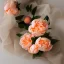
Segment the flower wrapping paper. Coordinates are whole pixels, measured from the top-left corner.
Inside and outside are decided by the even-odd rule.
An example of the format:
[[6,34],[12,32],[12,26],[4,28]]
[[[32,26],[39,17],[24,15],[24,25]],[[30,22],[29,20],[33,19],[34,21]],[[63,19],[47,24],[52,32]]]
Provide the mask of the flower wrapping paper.
[[[2,48],[4,48],[10,52],[14,54],[22,55],[22,57],[23,57],[27,56],[29,59],[30,55],[31,54],[27,54],[29,53],[25,51],[20,47],[19,43],[19,39],[16,35],[17,33],[23,30],[24,29],[20,30],[17,26],[17,24],[14,16],[13,15],[9,15],[5,14],[4,13],[3,22],[0,23],[0,39],[2,43],[1,44]],[[60,33],[58,28],[57,30],[58,26],[56,24],[60,19],[61,21],[62,13],[59,9],[58,9],[49,5],[50,4],[39,4],[38,6],[38,3],[34,2],[32,3],[35,7],[37,4],[38,9],[36,13],[36,14],[41,16],[43,19],[47,14],[49,16],[51,24],[50,26],[53,28],[51,34],[56,37],[60,39],[61,39],[61,36],[59,36],[59,32]],[[61,64],[62,54],[60,48],[60,42],[56,44],[55,45],[52,51],[48,52],[44,54],[43,54],[46,59],[51,63],[48,64],[54,64],[56,61],[60,61],[56,63],[57,64]],[[31,15],[27,13],[24,11],[20,14],[23,14],[28,15],[26,14]],[[25,30],[21,33],[25,33],[26,31]],[[23,8],[22,10],[24,10]]]

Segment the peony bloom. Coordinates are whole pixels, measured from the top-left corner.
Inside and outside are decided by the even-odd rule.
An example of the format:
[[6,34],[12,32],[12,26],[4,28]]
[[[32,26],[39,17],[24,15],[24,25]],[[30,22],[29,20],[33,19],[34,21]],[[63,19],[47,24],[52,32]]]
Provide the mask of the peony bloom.
[[32,44],[32,39],[31,41],[32,35],[28,33],[26,33],[21,37],[20,42],[20,44],[22,47],[23,48],[26,50],[28,50],[28,49]]
[[28,50],[29,53],[34,54],[38,53],[39,52],[39,48],[38,45],[33,44]]
[[36,36],[40,36],[44,34],[48,28],[48,23],[44,20],[40,19],[37,19],[33,20],[30,26],[29,25],[28,31]]
[[24,19],[24,21],[26,24],[30,24],[31,20],[31,17],[30,16],[26,16]]
[[4,9],[7,14],[11,14],[15,15],[19,13],[19,11],[16,7],[16,3],[13,1],[9,2],[7,2],[7,3],[4,7]]
[[36,41],[35,44],[36,44],[40,47],[39,50],[41,51],[45,51],[43,52],[47,51],[50,51],[52,48],[51,41],[49,39],[45,38],[43,38],[39,37]]

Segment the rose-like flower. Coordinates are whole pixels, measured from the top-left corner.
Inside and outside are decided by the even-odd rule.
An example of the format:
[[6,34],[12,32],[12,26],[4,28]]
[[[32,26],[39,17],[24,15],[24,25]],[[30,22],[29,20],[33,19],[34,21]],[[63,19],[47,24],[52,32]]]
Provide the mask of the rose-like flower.
[[32,44],[32,40],[30,39],[34,36],[30,35],[32,34],[26,33],[20,38],[20,44],[23,49],[28,50],[28,49]]
[[13,1],[9,2],[8,1],[4,7],[4,11],[8,14],[12,14],[15,15],[19,13],[19,11],[16,7],[16,3]]
[[28,50],[29,53],[34,54],[38,53],[39,52],[39,48],[38,45],[33,44]]
[[24,18],[24,22],[27,24],[30,24],[31,20],[31,17],[27,16]]
[[48,28],[48,22],[47,24],[46,20],[38,19],[34,19],[36,20],[33,20],[30,26],[29,25],[28,31],[36,36],[40,36],[44,34]]
[[39,37],[36,41],[35,44],[36,44],[40,47],[39,50],[41,51],[45,51],[43,52],[47,51],[50,51],[52,49],[52,45],[50,40],[46,38],[41,37],[43,38]]

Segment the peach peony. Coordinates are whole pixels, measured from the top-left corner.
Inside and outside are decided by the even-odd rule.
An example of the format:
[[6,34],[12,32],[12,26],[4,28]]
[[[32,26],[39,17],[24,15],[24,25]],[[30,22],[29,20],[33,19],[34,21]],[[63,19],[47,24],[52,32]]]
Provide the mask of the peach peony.
[[26,50],[28,50],[28,49],[32,44],[32,40],[31,39],[32,35],[28,33],[26,33],[21,37],[20,42],[20,44],[22,47],[23,48]]
[[30,26],[29,25],[28,31],[36,36],[40,36],[44,34],[48,28],[48,23],[44,20],[40,19],[37,19],[33,20]]
[[11,14],[15,15],[19,13],[19,11],[16,7],[16,3],[13,1],[9,2],[6,2],[8,3],[4,6],[4,10],[7,14]]
[[52,48],[51,41],[49,39],[45,38],[41,37],[43,38],[39,37],[36,41],[35,44],[36,44],[41,48],[38,50],[46,52],[44,51],[50,51]]
[[28,50],[29,53],[34,54],[38,53],[39,52],[39,48],[38,45],[33,44]]

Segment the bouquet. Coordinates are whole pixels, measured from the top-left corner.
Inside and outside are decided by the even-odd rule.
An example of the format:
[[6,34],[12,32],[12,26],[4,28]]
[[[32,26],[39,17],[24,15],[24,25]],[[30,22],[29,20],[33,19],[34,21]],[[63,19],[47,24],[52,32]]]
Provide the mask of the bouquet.
[[[19,44],[22,48],[26,50],[31,54],[33,55],[33,58],[42,56],[43,53],[51,51],[55,43],[59,41],[59,40],[53,38],[50,34],[50,30],[52,30],[52,28],[50,28],[50,22],[49,17],[47,14],[44,18],[44,15],[43,18],[39,15],[36,14],[36,12],[38,8],[38,6],[33,7],[33,4],[26,5],[25,7],[25,11],[28,13],[27,15],[24,14],[25,15],[20,15],[20,11],[22,12],[22,10],[20,10],[20,6],[20,5],[21,4],[16,1],[12,2],[10,5],[9,3],[5,5],[4,9],[7,14],[11,14],[15,15],[15,18],[18,25],[18,28],[23,29],[28,31],[24,34],[21,33],[21,32],[17,34],[16,34],[20,39]],[[31,14],[29,15],[28,15],[29,13]]]

